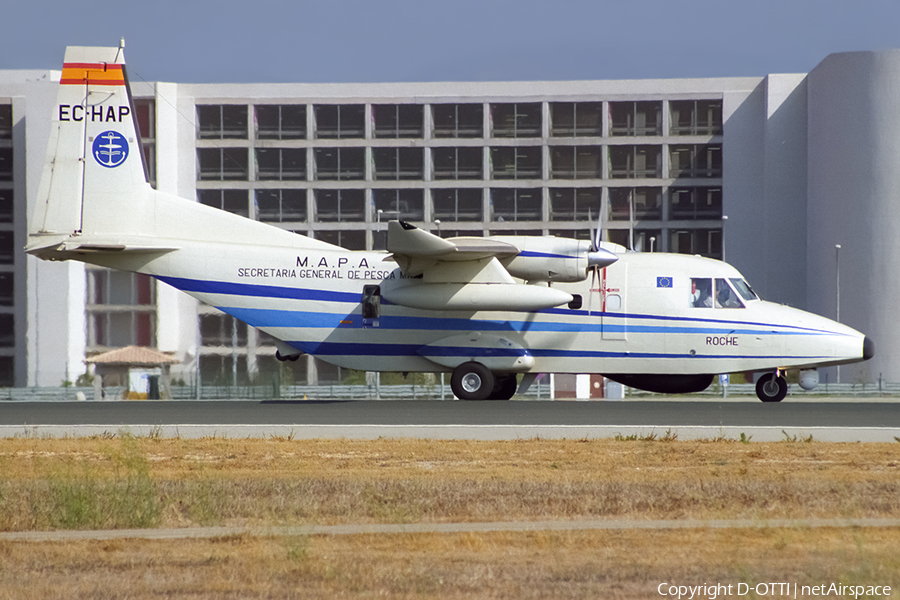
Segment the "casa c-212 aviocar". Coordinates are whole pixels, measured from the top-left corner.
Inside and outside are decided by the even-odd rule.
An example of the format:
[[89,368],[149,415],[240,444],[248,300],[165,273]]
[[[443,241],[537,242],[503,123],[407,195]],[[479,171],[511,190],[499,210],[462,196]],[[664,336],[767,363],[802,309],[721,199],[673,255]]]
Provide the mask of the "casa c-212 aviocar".
[[26,251],[45,260],[72,260],[150,275],[275,337],[282,360],[306,353],[342,367],[367,371],[450,372],[453,393],[463,400],[508,399],[532,385],[538,373],[598,373],[632,387],[658,392],[687,393],[705,389],[717,373],[760,372],[756,392],[763,401],[781,401],[787,392],[785,369],[801,370],[801,381],[817,381],[817,367],[852,363],[872,357],[875,347],[865,335],[830,319],[759,299],[738,271],[724,262],[688,255],[632,252],[608,242],[545,237],[505,236],[442,238],[405,222],[388,222],[387,251],[352,251],[155,190],[148,184],[121,47],[106,48],[68,47],[53,110],[50,139]]

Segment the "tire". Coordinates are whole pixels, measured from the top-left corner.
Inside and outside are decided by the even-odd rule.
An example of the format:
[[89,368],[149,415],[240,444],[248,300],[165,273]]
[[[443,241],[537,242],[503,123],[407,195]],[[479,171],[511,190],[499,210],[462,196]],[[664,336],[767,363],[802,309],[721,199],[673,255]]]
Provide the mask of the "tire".
[[494,390],[494,376],[488,368],[477,362],[471,361],[459,365],[454,371],[451,378],[451,389],[455,396],[461,400],[486,400]]
[[763,402],[781,402],[785,397],[788,390],[788,384],[783,376],[778,376],[774,373],[768,373],[759,378],[756,385],[756,392],[759,399]]
[[495,376],[495,382],[491,393],[488,399],[495,400],[510,400],[515,393],[518,387],[518,382],[515,374],[505,374],[507,375]]

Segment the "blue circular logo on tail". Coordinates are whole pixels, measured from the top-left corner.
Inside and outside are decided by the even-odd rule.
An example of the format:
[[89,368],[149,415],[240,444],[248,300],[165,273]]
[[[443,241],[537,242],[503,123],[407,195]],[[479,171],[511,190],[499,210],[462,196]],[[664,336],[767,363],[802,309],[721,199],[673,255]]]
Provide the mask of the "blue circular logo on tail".
[[123,164],[129,153],[129,146],[124,136],[116,131],[106,131],[96,136],[93,143],[92,150],[95,160],[101,165],[108,168],[113,168]]

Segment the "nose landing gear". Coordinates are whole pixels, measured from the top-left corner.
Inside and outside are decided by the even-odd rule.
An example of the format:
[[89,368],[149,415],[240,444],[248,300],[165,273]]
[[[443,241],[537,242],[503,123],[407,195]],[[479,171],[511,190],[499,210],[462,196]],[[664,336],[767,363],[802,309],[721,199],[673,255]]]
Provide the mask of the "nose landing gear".
[[765,374],[758,379],[756,386],[756,392],[759,399],[763,402],[779,402],[785,398],[788,390],[788,385],[784,376],[780,375],[778,371]]

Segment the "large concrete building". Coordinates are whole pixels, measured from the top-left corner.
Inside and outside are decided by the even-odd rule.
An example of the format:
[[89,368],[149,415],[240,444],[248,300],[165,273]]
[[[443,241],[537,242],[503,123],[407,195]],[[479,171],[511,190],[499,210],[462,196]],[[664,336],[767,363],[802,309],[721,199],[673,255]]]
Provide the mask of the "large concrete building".
[[[842,381],[900,380],[900,321],[893,313],[892,298],[900,296],[900,214],[895,196],[900,192],[900,51],[831,54],[810,73],[740,78],[551,82],[366,84],[139,84],[132,87],[152,183],[159,189],[352,249],[384,248],[385,221],[399,217],[444,235],[510,233],[588,237],[592,220],[602,213],[608,238],[636,250],[693,253],[726,259],[740,269],[762,297],[835,317],[877,339],[878,351],[873,361],[841,370]],[[261,334],[153,279],[70,263],[44,263],[22,253],[41,172],[60,71],[0,71],[0,385],[58,385],[85,372],[85,357],[133,343],[175,353],[182,363],[172,374],[186,378],[199,367],[205,381],[238,382],[276,368],[273,345]],[[295,366],[295,381],[335,381],[339,370],[309,358]]]

